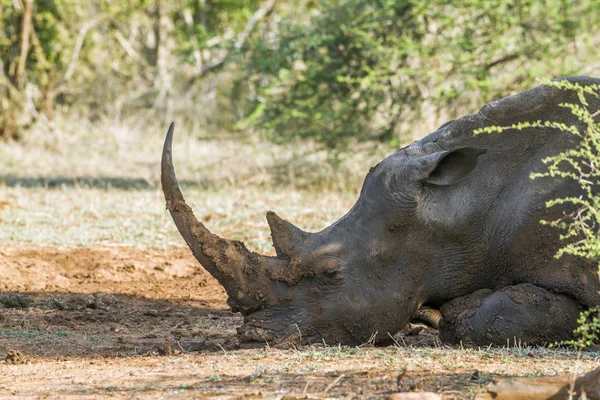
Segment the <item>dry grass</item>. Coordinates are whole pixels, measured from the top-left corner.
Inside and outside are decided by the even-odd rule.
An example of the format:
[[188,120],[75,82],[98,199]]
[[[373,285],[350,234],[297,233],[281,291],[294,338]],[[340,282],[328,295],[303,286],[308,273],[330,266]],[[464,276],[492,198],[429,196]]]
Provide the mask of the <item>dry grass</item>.
[[[42,188],[4,187],[0,199],[0,243],[19,245],[23,244],[69,246],[92,246],[113,245],[158,248],[184,245],[164,205],[163,193],[154,187],[146,190],[90,189],[75,187],[67,187],[50,190]],[[342,216],[352,205],[356,197],[353,193],[339,194],[331,192],[303,191],[293,190],[270,191],[265,189],[200,189],[188,188],[183,191],[199,219],[205,222],[212,231],[225,237],[244,241],[251,249],[265,253],[271,253],[270,233],[265,219],[265,212],[271,209],[309,231],[318,231]]]
[[[160,171],[160,157],[166,126],[157,126],[155,130],[143,132],[121,125],[117,126],[107,123],[77,122],[59,119],[53,122],[54,129],[38,126],[21,142],[0,143],[0,181],[5,183],[0,198],[0,242],[7,244],[25,244],[69,246],[116,245],[158,248],[183,244],[164,208],[164,200],[158,186]],[[199,140],[187,133],[176,131],[174,150],[176,170],[186,196],[199,218],[218,234],[245,241],[249,247],[262,252],[272,252],[265,216],[267,210],[273,210],[307,230],[320,230],[344,214],[354,203],[367,169],[391,151],[383,146],[366,146],[363,151],[339,154],[336,169],[327,162],[332,156],[312,144],[278,146],[256,138],[234,138]]]
[[[10,184],[20,183],[27,186],[61,182],[68,184],[77,179],[83,184],[95,177],[94,186],[142,187],[155,185],[159,182],[161,146],[169,123],[157,123],[151,128],[143,130],[135,126],[99,122],[94,124],[58,117],[51,127],[36,125],[22,142],[0,143],[0,179]],[[232,136],[226,133],[211,135],[212,139],[197,139],[203,132],[190,133],[181,128],[175,128],[174,159],[178,176],[181,181],[206,187],[261,188],[289,187],[299,189],[329,189],[346,192],[356,191],[369,168],[394,150],[382,145],[364,144],[354,147],[351,152],[340,153],[334,161],[331,154],[312,143],[295,143],[287,145],[275,145],[257,136]],[[50,182],[35,178],[51,178]]]
[[66,395],[85,398],[100,398],[104,396],[151,398],[166,396],[181,398],[279,398],[362,398],[382,399],[386,394],[413,389],[432,391],[442,394],[444,399],[469,399],[497,375],[519,375],[531,376],[565,374],[574,369],[589,370],[598,364],[593,359],[584,359],[577,367],[572,354],[531,348],[479,350],[467,350],[408,348],[363,349],[334,347],[312,348],[301,350],[279,350],[275,349],[227,351],[198,355],[183,354],[167,357],[153,357],[91,361],[78,360],[54,362],[55,373],[51,378],[47,374],[47,364],[40,364],[34,359],[30,364],[13,366],[7,372],[6,378],[21,382],[14,394],[29,396],[42,393],[52,393],[58,397]]

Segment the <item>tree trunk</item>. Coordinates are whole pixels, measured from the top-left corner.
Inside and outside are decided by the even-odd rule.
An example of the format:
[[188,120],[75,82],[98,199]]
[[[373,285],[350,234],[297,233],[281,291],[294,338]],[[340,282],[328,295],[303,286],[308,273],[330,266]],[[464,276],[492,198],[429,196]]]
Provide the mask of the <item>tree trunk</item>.
[[155,44],[152,65],[157,67],[159,58],[161,42],[161,0],[155,0],[154,10],[153,15],[154,22],[153,23],[153,28],[155,39]]
[[18,136],[18,128],[17,119],[22,111],[23,100],[20,92],[12,84],[8,78],[4,73],[4,61],[0,57],[0,137],[7,138],[13,138]]
[[25,72],[27,57],[29,50],[29,42],[32,26],[32,20],[33,0],[25,0],[23,15],[21,34],[21,46],[18,66],[16,72],[15,81],[21,89],[24,85],[23,77]]

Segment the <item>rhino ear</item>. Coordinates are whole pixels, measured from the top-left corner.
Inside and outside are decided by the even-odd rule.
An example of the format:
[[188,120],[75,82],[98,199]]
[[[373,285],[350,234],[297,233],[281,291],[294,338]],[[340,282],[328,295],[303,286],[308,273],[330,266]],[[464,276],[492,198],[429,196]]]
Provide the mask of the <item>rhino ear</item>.
[[416,181],[429,183],[435,185],[451,185],[458,182],[467,176],[475,167],[478,161],[478,157],[486,152],[487,150],[471,148],[461,148],[452,150],[439,152],[420,157],[414,161],[413,176]]

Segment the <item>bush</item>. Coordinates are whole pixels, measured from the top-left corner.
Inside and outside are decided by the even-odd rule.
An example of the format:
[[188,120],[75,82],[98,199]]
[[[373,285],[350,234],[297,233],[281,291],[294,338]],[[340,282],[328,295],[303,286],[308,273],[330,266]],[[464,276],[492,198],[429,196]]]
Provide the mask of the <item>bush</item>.
[[242,59],[248,70],[248,80],[256,93],[254,105],[247,117],[247,122],[267,131],[272,139],[285,142],[294,137],[313,138],[331,147],[345,146],[351,140],[382,140],[397,144],[408,139],[397,134],[402,123],[423,118],[424,106],[438,114],[445,110],[452,115],[458,109],[462,112],[490,99],[531,87],[539,76],[567,75],[581,71],[587,59],[596,57],[595,45],[589,40],[600,28],[600,0],[587,0],[575,3],[561,0],[536,1],[492,0],[403,0],[321,0],[308,21],[281,20],[278,33],[253,42],[249,59]]

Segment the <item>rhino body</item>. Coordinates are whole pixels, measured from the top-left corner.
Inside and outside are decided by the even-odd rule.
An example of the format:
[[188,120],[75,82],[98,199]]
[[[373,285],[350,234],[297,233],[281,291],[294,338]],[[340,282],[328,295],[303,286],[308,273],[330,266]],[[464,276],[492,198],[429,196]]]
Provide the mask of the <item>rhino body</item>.
[[[505,126],[524,121],[547,120],[582,125],[568,108],[559,107],[559,103],[578,103],[577,93],[544,85],[488,104],[478,112],[450,122],[415,143],[385,158],[367,174],[359,198],[351,210],[335,223],[317,234],[305,232],[271,212],[266,213],[277,255],[269,258],[249,251],[242,243],[221,238],[208,231],[185,203],[175,177],[171,155],[172,125],[163,149],[162,184],[168,207],[178,228],[200,263],[226,288],[231,308],[244,314],[244,325],[237,330],[242,342],[278,344],[323,342],[356,345],[372,340],[383,342],[402,328],[422,305],[441,309],[440,333],[443,341],[475,345],[515,343],[539,344],[571,338],[581,311],[600,304],[600,286],[597,263],[569,256],[553,258],[563,244],[556,229],[539,224],[540,219],[554,220],[573,210],[562,207],[545,208],[546,200],[580,194],[577,182],[555,178],[530,179],[530,173],[546,170],[541,160],[578,145],[577,137],[565,131],[535,128],[474,136],[473,131],[490,125]],[[584,85],[600,83],[599,78],[567,77],[570,81]],[[600,109],[600,99],[589,97],[590,108]]]

